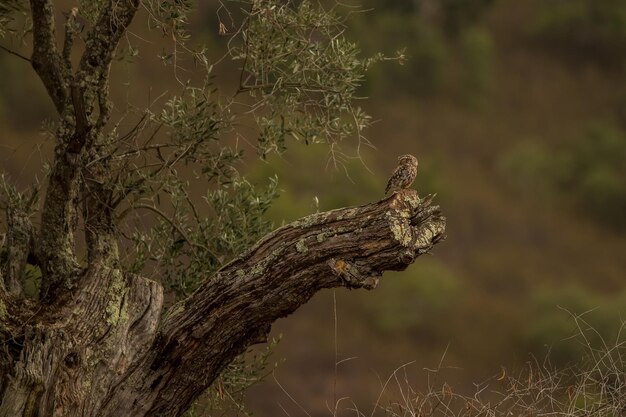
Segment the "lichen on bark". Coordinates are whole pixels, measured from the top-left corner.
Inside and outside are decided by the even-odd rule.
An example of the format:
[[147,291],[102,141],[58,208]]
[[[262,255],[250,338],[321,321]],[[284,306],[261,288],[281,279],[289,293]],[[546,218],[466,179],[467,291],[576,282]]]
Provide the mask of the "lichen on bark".
[[[5,349],[0,354],[0,416],[129,417],[180,416],[197,396],[219,377],[229,363],[253,344],[265,342],[274,321],[295,311],[321,289],[339,287],[374,289],[384,271],[403,269],[444,237],[445,221],[438,208],[408,189],[376,202],[311,215],[271,232],[264,215],[276,193],[276,179],[260,192],[237,172],[235,164],[242,159],[240,152],[217,144],[222,129],[229,124],[231,107],[224,106],[212,96],[212,85],[185,88],[187,96],[170,99],[161,115],[146,111],[126,137],[107,129],[112,109],[108,94],[109,69],[117,46],[142,2],[135,0],[104,1],[84,34],[85,48],[75,72],[72,67],[73,23],[80,11],[72,10],[67,20],[63,52],[57,51],[54,5],[51,0],[30,0],[33,28],[33,63],[60,116],[55,133],[56,143],[39,225],[30,222],[29,211],[9,211],[7,260],[0,289],[0,337]],[[260,109],[252,116],[261,132],[258,152],[284,148],[285,137],[302,135],[314,143],[325,133],[332,144],[365,127],[369,118],[353,106],[356,88],[368,63],[343,36],[340,21],[305,1],[272,10],[275,1],[251,3],[242,32],[245,42],[258,42],[262,24],[268,24],[266,37],[279,36],[295,22],[315,28],[316,40],[305,37],[300,44],[291,39],[272,45],[291,53],[299,65],[309,65],[309,69],[291,68],[289,83],[268,84],[276,74],[284,73],[286,61],[268,62],[256,43],[238,52],[230,50],[235,60],[245,56],[238,94],[249,93]],[[163,307],[165,278],[160,282],[124,270],[118,246],[122,216],[141,207],[160,217],[159,229],[167,236],[167,248],[153,256],[158,262],[185,259],[170,270],[191,287],[166,311]],[[158,204],[160,196],[170,195],[174,204],[191,200],[176,172],[177,163],[195,163],[211,188],[204,198],[214,216],[205,220],[190,203],[170,217]],[[165,33],[179,33],[180,9],[185,2],[143,2],[145,6],[161,8],[151,18],[167,17],[165,22],[156,22]],[[42,269],[39,297],[25,298],[18,285],[27,261]],[[325,75],[328,70],[332,76],[315,77],[314,94],[302,101],[311,73]],[[149,163],[113,163],[134,156],[160,161],[156,169]],[[301,111],[314,98],[327,109],[312,115]],[[161,126],[169,128],[169,143],[151,143]],[[77,233],[84,233],[86,257],[76,255]],[[320,58],[311,63],[300,51],[302,45]],[[155,128],[141,144],[136,138],[151,128]],[[345,68],[333,65],[337,59],[345,60]],[[255,71],[262,66],[268,69],[270,76]],[[326,61],[325,70],[316,65]]]

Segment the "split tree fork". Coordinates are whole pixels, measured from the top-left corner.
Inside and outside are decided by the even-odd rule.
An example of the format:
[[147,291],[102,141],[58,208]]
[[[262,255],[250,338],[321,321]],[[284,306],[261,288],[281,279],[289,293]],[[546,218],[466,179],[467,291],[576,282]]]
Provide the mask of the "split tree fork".
[[[7,212],[6,257],[0,282],[0,417],[61,416],[104,417],[180,416],[234,358],[253,344],[265,342],[273,321],[290,314],[324,287],[374,288],[385,270],[402,270],[444,237],[445,220],[430,198],[420,199],[414,189],[401,190],[379,202],[310,215],[270,233],[207,279],[192,294],[163,313],[163,287],[157,282],[123,270],[119,259],[116,214],[119,192],[109,186],[111,148],[104,133],[111,116],[111,104],[108,98],[109,68],[117,45],[140,5],[139,0],[117,0],[106,3],[85,38],[85,49],[77,67],[72,69],[70,54],[78,30],[75,12],[68,14],[62,48],[57,47],[52,0],[30,0],[33,23],[33,51],[30,60],[50,96],[59,115],[54,156],[44,198],[40,226],[34,227],[30,217],[36,210],[33,196],[14,194]],[[25,297],[23,288],[27,261],[41,269],[40,295],[36,300]],[[84,223],[87,258],[81,263],[74,252],[79,212]]]

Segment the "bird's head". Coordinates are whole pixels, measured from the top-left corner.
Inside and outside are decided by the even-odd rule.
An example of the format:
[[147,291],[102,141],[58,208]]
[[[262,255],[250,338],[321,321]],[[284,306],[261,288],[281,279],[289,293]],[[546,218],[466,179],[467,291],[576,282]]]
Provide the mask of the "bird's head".
[[398,157],[398,162],[401,164],[411,164],[417,166],[418,162],[416,157],[410,154],[406,154]]

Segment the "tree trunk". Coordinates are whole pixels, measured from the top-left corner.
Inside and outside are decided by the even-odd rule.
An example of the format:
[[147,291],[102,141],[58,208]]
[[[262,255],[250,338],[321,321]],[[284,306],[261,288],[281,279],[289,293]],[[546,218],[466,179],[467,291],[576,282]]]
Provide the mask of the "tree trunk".
[[[75,23],[77,8],[67,15],[62,52],[57,49],[53,4],[52,0],[30,0],[33,47],[31,62],[59,113],[54,159],[48,180],[40,225],[36,229],[29,221],[35,199],[16,193],[7,212],[8,231],[0,276],[0,417],[105,417],[180,416],[236,356],[253,344],[264,342],[274,321],[295,311],[320,289],[340,286],[373,289],[385,270],[402,270],[444,237],[445,221],[430,199],[420,200],[414,190],[403,190],[379,202],[312,215],[276,230],[202,283],[195,293],[163,313],[163,287],[157,282],[123,271],[118,257],[115,207],[126,196],[125,189],[114,195],[109,163],[115,145],[104,132],[112,110],[108,97],[109,68],[119,42],[142,2],[138,0],[104,0],[97,18],[84,38],[85,50],[74,72],[71,57],[73,41],[80,31]],[[34,263],[41,268],[41,288],[37,302],[26,298],[22,287],[25,263]],[[86,267],[82,267],[74,251],[76,240],[74,234],[81,212],[87,252]]]
[[252,345],[265,341],[274,321],[293,312],[319,290],[339,286],[374,289],[383,271],[404,269],[444,237],[445,220],[429,199],[420,200],[414,190],[405,190],[381,201],[360,207],[345,208],[309,216],[276,230],[211,277],[189,298],[175,305],[162,318],[163,288],[154,281],[122,271],[104,256],[80,273],[77,287],[53,304],[38,304],[21,300],[0,285],[0,335],[3,349],[0,355],[0,417],[65,416],[106,417],[180,416],[195,398],[211,384],[229,362]]

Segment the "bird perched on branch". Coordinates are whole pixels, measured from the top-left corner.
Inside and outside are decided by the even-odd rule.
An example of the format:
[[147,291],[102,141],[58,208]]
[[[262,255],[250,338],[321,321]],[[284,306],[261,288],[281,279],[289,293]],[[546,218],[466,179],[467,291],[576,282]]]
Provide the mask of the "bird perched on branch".
[[390,190],[396,191],[409,188],[415,180],[417,172],[418,162],[416,157],[410,154],[406,154],[398,157],[398,165],[393,172],[389,179],[385,190],[385,194],[388,194]]

